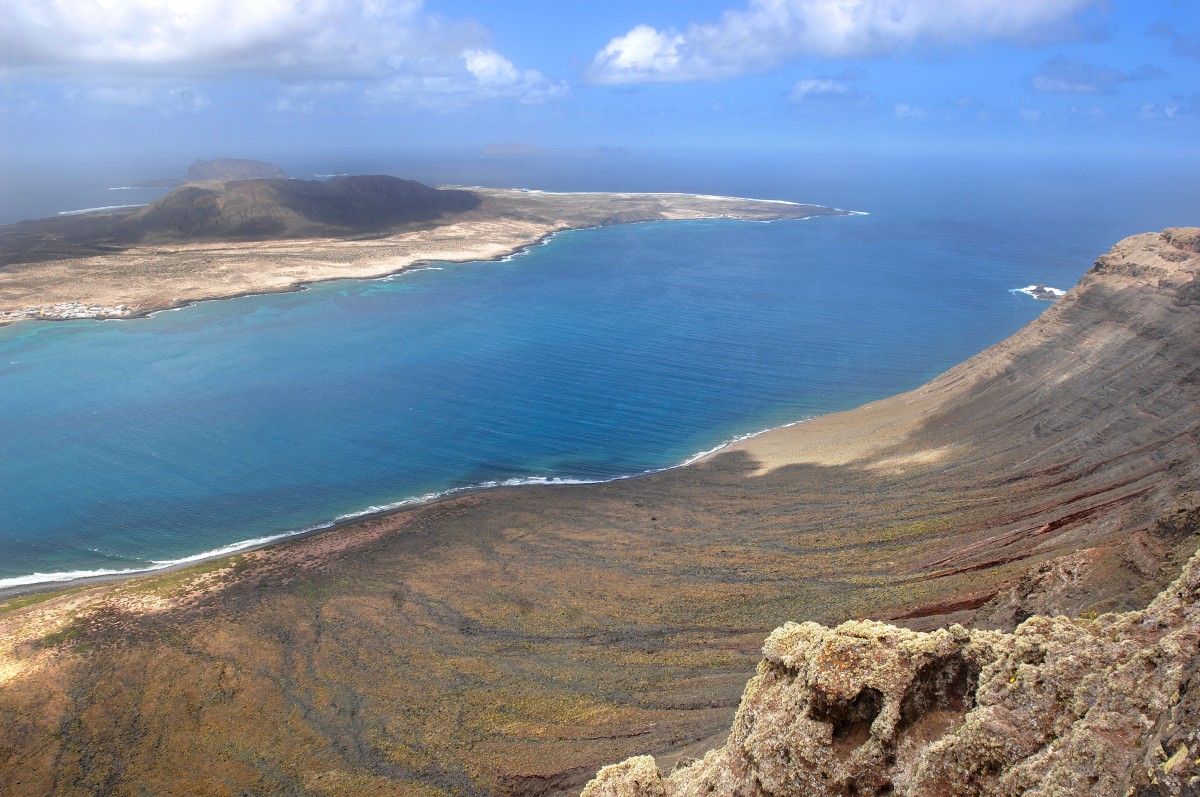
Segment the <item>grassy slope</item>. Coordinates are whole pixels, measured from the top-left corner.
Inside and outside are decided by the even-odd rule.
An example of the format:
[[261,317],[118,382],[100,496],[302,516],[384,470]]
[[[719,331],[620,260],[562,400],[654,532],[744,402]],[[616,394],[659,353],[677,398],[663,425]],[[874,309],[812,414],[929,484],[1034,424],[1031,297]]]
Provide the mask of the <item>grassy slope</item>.
[[[853,617],[908,617],[918,627],[960,619],[1009,626],[1032,607],[1052,603],[1072,614],[1140,604],[1171,579],[1196,542],[1195,530],[1165,523],[1197,485],[1198,313],[1186,286],[1155,287],[1128,275],[1100,275],[1024,335],[956,369],[930,387],[937,399],[917,426],[879,456],[895,466],[796,464],[763,471],[748,450],[721,454],[687,469],[601,486],[536,487],[476,494],[250,554],[235,561],[60,597],[0,615],[0,791],[6,794],[525,794],[573,792],[602,764],[636,753],[711,747],[729,723],[766,633],[787,618],[832,623]],[[1021,576],[1075,559],[1081,575],[1057,593]],[[864,416],[914,401],[912,393],[839,418],[843,433]]]

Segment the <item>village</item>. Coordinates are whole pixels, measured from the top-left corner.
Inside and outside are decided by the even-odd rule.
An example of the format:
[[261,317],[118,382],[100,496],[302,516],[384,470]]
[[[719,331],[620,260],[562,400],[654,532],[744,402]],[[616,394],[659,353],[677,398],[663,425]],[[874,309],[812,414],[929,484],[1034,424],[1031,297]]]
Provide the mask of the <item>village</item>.
[[21,320],[32,319],[54,320],[123,317],[131,315],[132,311],[127,305],[105,306],[97,304],[86,304],[79,302],[63,302],[54,304],[27,307],[23,310],[0,311],[0,324]]

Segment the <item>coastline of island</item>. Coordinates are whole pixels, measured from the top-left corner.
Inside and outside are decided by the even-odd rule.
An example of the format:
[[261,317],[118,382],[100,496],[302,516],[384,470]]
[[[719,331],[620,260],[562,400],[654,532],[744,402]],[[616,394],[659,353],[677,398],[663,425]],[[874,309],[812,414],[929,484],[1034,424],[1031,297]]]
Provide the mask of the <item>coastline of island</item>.
[[[469,187],[482,200],[478,207],[383,233],[348,237],[301,238],[280,240],[141,243],[95,254],[35,260],[28,252],[36,249],[36,235],[15,224],[0,230],[0,324],[23,320],[43,320],[135,318],[204,301],[298,290],[315,283],[332,280],[383,278],[433,262],[448,263],[506,260],[560,232],[651,221],[725,219],[744,221],[802,220],[818,216],[846,216],[864,213],[788,201],[671,193],[561,193],[532,190]],[[5,265],[4,253],[23,246],[22,261]]]
[[[355,240],[333,238],[238,242],[208,242],[132,248],[95,257],[26,263],[17,274],[32,273],[86,295],[85,301],[58,299],[57,303],[33,304],[38,298],[28,294],[8,305],[29,303],[19,310],[0,302],[0,325],[21,321],[98,320],[131,320],[204,302],[301,290],[320,282],[347,279],[383,279],[438,263],[508,261],[547,243],[562,232],[658,221],[723,219],[760,222],[867,214],[792,201],[677,193],[551,192],[532,189],[494,189],[468,186],[485,200],[480,208],[397,233]],[[239,541],[172,560],[111,571],[40,572],[0,579],[0,602],[37,593],[49,593],[179,571],[382,516],[472,493],[523,485],[594,484],[640,477],[688,465],[771,429],[764,429],[732,438],[666,467],[594,481],[542,478],[470,485],[431,495],[411,496],[385,506],[368,508],[302,528]],[[181,272],[194,277],[196,260],[206,260],[210,274],[239,266],[246,284],[225,290],[202,277],[190,286],[170,290],[179,296],[137,299],[145,284],[130,285],[129,278],[148,264],[156,276]],[[0,301],[10,293],[11,274],[0,271]],[[76,277],[67,280],[56,273],[64,268]],[[81,272],[93,276],[90,282],[77,278]],[[162,292],[158,283],[147,287]]]

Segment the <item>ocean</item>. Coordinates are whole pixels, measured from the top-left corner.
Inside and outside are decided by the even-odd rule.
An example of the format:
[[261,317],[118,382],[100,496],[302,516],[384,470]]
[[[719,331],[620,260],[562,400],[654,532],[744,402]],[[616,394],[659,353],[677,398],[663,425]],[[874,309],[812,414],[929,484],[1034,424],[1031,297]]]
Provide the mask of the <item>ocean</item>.
[[[0,587],[157,567],[464,489],[503,484],[602,481],[676,466],[737,437],[908,390],[1015,331],[1048,306],[1013,290],[1036,283],[1067,289],[1114,241],[1136,232],[1200,222],[1195,169],[1164,161],[1114,162],[1103,158],[858,156],[832,158],[763,156],[391,161],[331,157],[283,166],[295,176],[343,171],[389,173],[440,183],[506,185],[553,190],[654,190],[784,199],[859,210],[869,214],[762,223],[729,221],[658,222],[567,232],[506,261],[439,265],[382,279],[329,282],[299,292],[208,302],[142,319],[13,324],[0,330]],[[97,172],[54,183],[44,174],[25,204],[10,183],[1,208],[4,221],[101,205],[108,189],[136,181]]]

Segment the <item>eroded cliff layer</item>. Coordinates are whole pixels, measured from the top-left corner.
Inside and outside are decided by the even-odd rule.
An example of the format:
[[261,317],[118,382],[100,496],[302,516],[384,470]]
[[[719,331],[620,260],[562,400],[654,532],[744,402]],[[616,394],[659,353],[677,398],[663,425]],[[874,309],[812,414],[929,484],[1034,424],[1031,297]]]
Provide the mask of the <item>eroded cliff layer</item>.
[[[1021,623],[1011,632],[962,627],[920,632],[872,621],[851,621],[832,629],[813,623],[787,623],[769,636],[757,674],[748,684],[726,745],[663,776],[651,756],[636,757],[606,768],[583,790],[584,797],[719,795],[754,797],[769,795],[1200,795],[1200,552],[1183,567],[1183,574],[1140,611],[1043,615],[1105,592],[1118,572],[1129,582],[1142,570],[1138,554],[1194,537],[1200,524],[1198,497],[1188,491],[1195,474],[1197,404],[1176,400],[1199,381],[1193,359],[1181,359],[1177,380],[1138,379],[1138,373],[1161,373],[1161,358],[1180,358],[1179,346],[1195,340],[1198,328],[1200,230],[1186,229],[1126,238],[1104,257],[1057,309],[995,349],[934,381],[911,399],[959,392],[965,382],[974,398],[1021,381],[1006,375],[1042,345],[1068,347],[1076,356],[1062,359],[1043,385],[1013,392],[1014,406],[1030,405],[1030,421],[1041,425],[1056,417],[1047,398],[1071,399],[1058,385],[1106,371],[1114,376],[1089,391],[1089,400],[1125,404],[1137,410],[1133,417],[1095,413],[1096,423],[1069,452],[1069,462],[1088,462],[1082,478],[1117,461],[1128,477],[1109,483],[1107,499],[1079,484],[1075,500],[1091,503],[1055,521],[965,547],[949,561],[984,549],[993,559],[1021,537],[1050,535],[1068,525],[1089,548],[1042,563],[983,605],[974,618],[980,625]],[[1175,500],[1148,529],[1138,521],[1138,504]],[[798,441],[770,440],[776,458],[812,456]],[[973,401],[959,398],[948,417],[969,418]],[[1180,478],[1145,481],[1154,464]],[[1028,450],[1029,469],[1041,460],[1064,454]],[[1141,346],[1126,357],[1112,356],[1133,341]],[[1178,410],[1166,418],[1151,409],[1169,404]],[[1080,413],[1071,422],[1086,426],[1090,416]],[[1001,477],[1029,478],[1020,468]]]
[[652,757],[642,756],[605,769],[583,790],[584,797],[723,795],[743,797],[806,795],[1191,795],[1200,787],[1200,556],[1187,565],[1182,576],[1144,610],[1085,618],[1035,616],[1010,633],[952,627],[931,632],[916,632],[873,621],[852,621],[831,629],[812,623],[784,625],[768,638],[757,674],[747,688],[729,739],[723,747],[662,777]]

